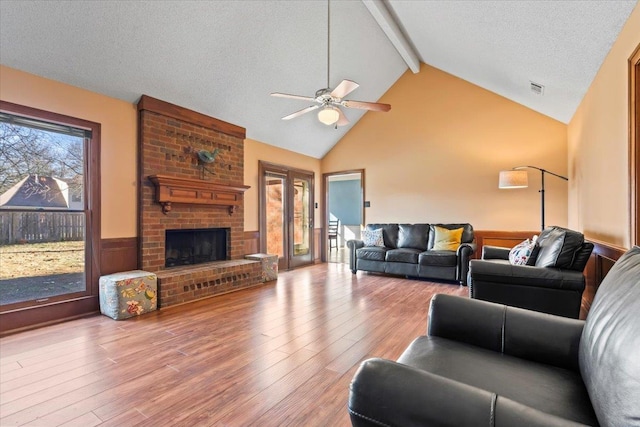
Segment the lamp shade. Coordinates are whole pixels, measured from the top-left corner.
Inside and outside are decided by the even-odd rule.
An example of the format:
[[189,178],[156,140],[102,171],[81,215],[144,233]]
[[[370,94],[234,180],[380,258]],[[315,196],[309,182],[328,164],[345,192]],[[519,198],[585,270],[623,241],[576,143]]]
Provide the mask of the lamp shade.
[[340,116],[338,111],[335,107],[327,106],[318,112],[318,117],[319,121],[326,125],[330,125],[334,124],[338,121]]
[[515,170],[511,170],[507,171],[501,171],[499,174],[499,188],[501,189],[524,188],[528,187],[528,175],[527,171]]

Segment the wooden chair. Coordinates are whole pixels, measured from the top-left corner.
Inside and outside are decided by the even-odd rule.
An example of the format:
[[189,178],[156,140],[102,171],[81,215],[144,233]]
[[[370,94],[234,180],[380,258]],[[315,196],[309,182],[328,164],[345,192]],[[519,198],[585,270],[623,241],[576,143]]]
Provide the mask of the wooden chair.
[[329,245],[330,252],[331,251],[333,247],[332,245],[332,241],[335,241],[335,246],[337,250],[338,246],[338,233],[340,220],[329,220],[328,223],[328,231],[327,233]]

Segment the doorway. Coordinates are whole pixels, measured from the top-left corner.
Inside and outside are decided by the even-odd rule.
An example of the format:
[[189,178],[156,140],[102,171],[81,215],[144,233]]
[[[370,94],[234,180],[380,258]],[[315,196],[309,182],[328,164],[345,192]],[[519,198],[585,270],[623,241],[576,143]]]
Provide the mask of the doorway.
[[[323,180],[325,200],[324,231],[324,243],[323,247],[324,261],[338,263],[349,263],[349,257],[346,242],[352,239],[360,239],[360,234],[364,221],[364,170],[352,170],[323,174]],[[337,234],[333,231],[337,224]]]
[[259,166],[260,198],[260,245],[262,253],[277,254],[279,259],[278,264],[279,269],[286,270],[311,264],[314,260],[313,247],[313,236],[314,176],[313,172],[293,168],[281,165],[260,161]]

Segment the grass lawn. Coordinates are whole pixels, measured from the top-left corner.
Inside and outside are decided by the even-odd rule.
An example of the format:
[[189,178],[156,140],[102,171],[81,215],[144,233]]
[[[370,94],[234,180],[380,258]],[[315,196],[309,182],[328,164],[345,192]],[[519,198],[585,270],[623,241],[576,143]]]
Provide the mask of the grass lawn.
[[0,280],[27,277],[45,276],[58,274],[77,273],[84,271],[84,241],[74,241],[72,242],[32,243],[0,246]]

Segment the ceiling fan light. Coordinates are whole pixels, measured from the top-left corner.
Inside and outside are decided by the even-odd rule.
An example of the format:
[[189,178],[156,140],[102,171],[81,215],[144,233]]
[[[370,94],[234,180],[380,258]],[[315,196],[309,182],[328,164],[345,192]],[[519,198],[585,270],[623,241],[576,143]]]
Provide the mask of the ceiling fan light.
[[335,107],[327,106],[318,112],[318,118],[320,122],[326,125],[332,125],[336,123],[339,119],[340,115],[338,111]]

